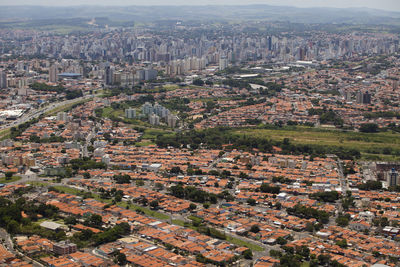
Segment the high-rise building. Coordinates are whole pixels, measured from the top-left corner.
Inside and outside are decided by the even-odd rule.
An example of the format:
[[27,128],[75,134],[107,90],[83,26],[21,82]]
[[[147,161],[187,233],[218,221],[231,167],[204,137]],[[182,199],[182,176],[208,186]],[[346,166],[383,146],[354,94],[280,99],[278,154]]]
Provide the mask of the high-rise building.
[[63,122],[67,121],[67,113],[65,112],[58,112],[57,115],[57,121],[65,121]]
[[108,65],[105,69],[105,76],[104,80],[106,85],[112,85],[113,83],[113,69],[109,66]]
[[371,104],[371,95],[367,90],[366,93],[363,94],[363,104]]
[[146,80],[147,81],[156,79],[157,75],[158,75],[158,71],[153,69],[146,69],[144,73],[144,80]]
[[399,184],[398,173],[393,167],[392,169],[389,173],[388,171],[387,178],[388,186],[395,186]]
[[159,116],[155,114],[151,114],[149,117],[149,123],[152,125],[159,125],[160,123],[160,118]]
[[170,115],[167,116],[167,123],[169,127],[174,128],[175,128],[178,120],[177,116],[175,115],[170,114]]
[[228,66],[228,61],[226,57],[220,57],[219,62],[219,70],[223,70],[227,68]]
[[50,66],[49,71],[49,82],[56,83],[58,79],[58,70],[56,65],[54,64]]
[[0,70],[0,89],[8,88],[7,87],[7,75],[5,71],[4,70]]
[[154,113],[153,106],[151,103],[147,102],[142,106],[142,113],[145,115],[151,115],[149,114]]
[[358,91],[356,95],[356,102],[359,104],[371,104],[371,94],[367,91],[364,93],[360,91]]
[[128,108],[130,109],[126,109],[125,112],[125,117],[129,119],[133,119],[136,118],[136,110],[132,108]]

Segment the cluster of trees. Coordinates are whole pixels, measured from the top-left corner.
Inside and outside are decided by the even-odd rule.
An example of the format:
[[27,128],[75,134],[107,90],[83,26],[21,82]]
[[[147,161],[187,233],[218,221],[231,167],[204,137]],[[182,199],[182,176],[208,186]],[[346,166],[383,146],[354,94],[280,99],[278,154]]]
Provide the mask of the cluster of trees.
[[80,170],[99,169],[106,169],[107,167],[107,165],[106,164],[102,162],[98,162],[89,158],[85,157],[84,158],[72,159],[70,162],[71,166],[73,170]]
[[377,217],[373,219],[372,222],[375,226],[385,227],[389,225],[389,221],[387,217]]
[[[54,206],[25,200],[24,198],[19,198],[14,202],[1,197],[0,200],[0,226],[6,229],[11,234],[24,234],[31,235],[36,234],[50,239],[59,241],[66,238],[65,231],[54,231],[43,228],[32,222],[38,220],[38,215],[42,215],[42,218],[57,219],[58,217],[58,208]],[[28,215],[28,217],[22,217],[22,212]]]
[[382,182],[380,181],[372,181],[370,180],[358,185],[358,188],[361,190],[371,191],[372,190],[381,190],[382,188]]
[[268,87],[265,89],[260,89],[259,92],[262,95],[268,96],[272,96],[276,95],[276,93],[281,91],[283,87],[283,84],[279,84],[272,82],[268,82],[266,83],[262,80],[258,78],[250,78],[238,80],[229,78],[230,79],[225,79],[223,82],[224,85],[227,85],[231,87],[242,88],[251,89],[251,85],[249,84],[256,84],[258,85]]
[[51,86],[44,83],[40,83],[36,82],[31,85],[30,84],[31,89],[38,91],[55,92],[59,94],[61,93],[65,93],[66,94],[66,98],[70,100],[71,99],[73,99],[84,96],[81,90],[68,90],[64,87],[60,85],[55,86]]
[[194,202],[201,203],[210,202],[214,204],[217,203],[218,199],[217,195],[210,193],[204,191],[196,188],[197,187],[189,186],[184,187],[181,185],[177,185],[175,186],[171,186],[169,189],[170,193],[174,196],[180,198],[190,200]]
[[120,202],[121,201],[124,194],[122,190],[118,190],[115,188],[113,188],[109,190],[107,190],[102,187],[100,187],[99,190],[100,194],[100,198],[105,199],[109,199],[114,198],[115,203],[116,202]]
[[98,246],[102,244],[112,242],[126,235],[130,234],[130,227],[128,223],[123,222],[123,223],[118,224],[113,227],[105,229],[101,232],[95,234],[90,230],[85,230],[75,233],[71,239],[74,242],[80,247],[90,244],[95,245],[93,246]]
[[275,257],[280,259],[280,266],[285,267],[298,267],[303,266],[303,262],[308,262],[310,267],[324,266],[337,267],[345,267],[335,260],[331,260],[330,256],[326,254],[321,254],[317,257],[315,254],[311,254],[309,248],[306,246],[299,246],[295,247],[283,246],[284,254],[280,251],[276,250],[270,250],[270,256]]
[[166,108],[170,109],[171,110],[175,110],[181,112],[189,112],[192,110],[188,105],[190,102],[191,101],[187,98],[176,98],[178,97],[170,99],[167,101],[162,101],[160,104]]
[[364,117],[368,119],[381,118],[395,118],[400,119],[400,114],[399,112],[389,111],[379,111],[381,112],[377,112],[364,114]]
[[118,175],[114,175],[113,178],[116,182],[118,184],[127,184],[131,182],[131,177],[129,175],[125,174],[125,175],[120,174]]
[[230,132],[230,128],[222,127],[218,127],[199,131],[193,130],[186,132],[173,135],[159,136],[156,141],[157,145],[164,147],[171,146],[178,147],[190,145],[190,148],[197,149],[201,143],[206,144],[211,148],[221,149],[223,144],[234,143],[236,148],[247,150],[251,148],[256,148],[264,152],[268,152],[272,151],[272,143],[264,138],[251,137],[245,136],[235,135]]
[[309,197],[312,199],[315,199],[319,201],[325,202],[329,202],[332,203],[338,200],[339,198],[339,193],[336,191],[331,191],[329,192],[319,192],[312,194],[311,193]]
[[[273,141],[265,137],[251,136],[244,134],[236,134],[230,128],[224,127],[219,127],[198,131],[194,130],[178,133],[174,135],[161,135],[157,136],[156,142],[158,146],[163,147],[171,146],[176,147],[185,147],[189,145],[193,149],[197,149],[202,144],[213,149],[222,149],[224,144],[235,144],[234,148],[247,151],[257,149],[262,152],[273,152],[273,146],[282,147],[282,154],[303,154],[323,157],[326,154],[335,154],[342,159],[353,159],[362,157],[360,151],[356,149],[352,149],[336,146],[327,146],[304,144],[292,144],[289,140],[277,141]],[[228,149],[233,147],[233,145],[226,147]]]
[[377,124],[371,123],[365,123],[360,126],[359,131],[365,133],[375,133],[379,132],[379,126]]
[[73,99],[78,98],[83,96],[83,94],[82,90],[69,90],[67,91],[66,92],[66,99],[70,100]]
[[40,138],[39,136],[35,135],[31,135],[30,138],[30,142],[39,143],[49,143],[64,142],[65,140],[66,139],[61,136],[51,135],[50,137],[46,138]]
[[297,204],[292,208],[287,208],[287,212],[292,215],[298,216],[298,217],[310,219],[310,218],[314,218],[318,220],[320,222],[324,224],[328,223],[330,215],[325,211],[320,210],[298,204]]
[[38,119],[31,119],[31,120],[21,124],[16,127],[11,127],[10,130],[10,138],[14,140],[18,140],[16,138],[18,137],[27,129],[32,125],[38,122],[40,120]]
[[342,198],[342,208],[346,211],[348,211],[350,207],[354,207],[355,205],[355,201],[354,203],[355,198],[352,195],[351,191],[347,191],[345,195]]
[[336,222],[338,226],[344,227],[348,226],[351,219],[351,218],[350,214],[345,213],[347,214],[342,215],[344,214],[338,214],[340,215],[336,218],[335,222]]
[[262,183],[259,189],[260,189],[260,191],[264,193],[279,194],[280,192],[280,187],[276,186],[272,186],[268,184],[264,183]]
[[53,86],[45,84],[46,83],[40,83],[36,82],[32,84],[31,83],[30,88],[36,91],[41,91],[52,92],[61,93],[65,92],[66,88],[60,85]]
[[318,109],[310,108],[312,109],[308,110],[308,113],[310,116],[317,115],[320,117],[320,123],[322,124],[326,124],[331,123],[335,125],[336,126],[343,126],[343,119],[336,113],[332,110],[333,109],[328,110],[324,107],[323,109]]
[[275,176],[272,178],[272,182],[275,183],[288,184],[292,184],[294,181],[290,179],[286,178],[282,176]]

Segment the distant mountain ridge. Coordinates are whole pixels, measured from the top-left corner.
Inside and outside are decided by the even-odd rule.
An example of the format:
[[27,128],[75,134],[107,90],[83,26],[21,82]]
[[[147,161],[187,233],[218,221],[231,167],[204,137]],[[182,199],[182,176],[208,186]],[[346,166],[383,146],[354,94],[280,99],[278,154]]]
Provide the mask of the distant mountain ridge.
[[400,12],[395,12],[364,8],[349,8],[345,9],[335,8],[301,8],[285,6],[257,5],[229,6],[220,6],[217,5],[213,6],[77,6],[63,7],[29,6],[1,6],[0,11],[0,22],[52,19],[62,19],[81,18],[90,19],[96,17],[105,17],[111,20],[116,21],[150,22],[158,20],[194,20],[205,21],[207,20],[222,21],[258,20],[277,21],[286,21],[294,23],[338,23],[371,24],[391,24],[400,25]]

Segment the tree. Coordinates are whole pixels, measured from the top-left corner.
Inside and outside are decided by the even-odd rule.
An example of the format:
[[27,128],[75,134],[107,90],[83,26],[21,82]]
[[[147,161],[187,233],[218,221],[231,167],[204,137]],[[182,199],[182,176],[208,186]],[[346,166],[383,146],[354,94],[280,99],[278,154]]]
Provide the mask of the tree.
[[125,254],[120,252],[119,252],[116,258],[117,262],[120,266],[123,265],[125,265],[127,263],[127,259]]
[[339,193],[336,191],[332,191],[328,192],[318,192],[310,195],[310,198],[319,200],[320,201],[327,202],[331,202],[332,203],[339,199]]
[[248,198],[247,201],[248,204],[252,206],[255,206],[256,204],[256,200],[252,198]]
[[266,193],[279,194],[280,190],[280,187],[271,186],[265,183],[262,183],[260,187],[260,191],[264,193]]
[[359,131],[365,133],[375,133],[379,131],[379,126],[377,124],[371,123],[365,123],[360,126]]
[[337,219],[336,217],[336,220],[335,220],[338,226],[345,227],[349,225],[350,215],[348,214],[344,215],[343,217],[343,215],[339,215]]
[[171,168],[170,171],[171,174],[177,174],[182,173],[182,171],[180,167],[179,166],[175,166]]
[[66,225],[75,225],[77,222],[77,220],[75,216],[69,216],[65,218],[64,221]]
[[276,242],[280,245],[286,245],[287,244],[287,240],[282,237],[278,237],[276,240]]
[[197,208],[196,204],[192,203],[191,203],[189,207],[189,209],[193,211],[194,210]]
[[251,250],[249,249],[248,249],[244,251],[243,254],[244,258],[250,260],[253,258],[253,254]]
[[150,202],[150,206],[154,209],[157,209],[159,205],[159,202],[156,200],[154,200]]
[[85,224],[86,224],[93,227],[101,228],[102,224],[103,224],[102,220],[102,216],[101,216],[97,214],[92,214],[90,217],[85,220]]
[[204,85],[204,81],[202,79],[196,78],[198,79],[193,80],[193,85],[199,86],[203,86]]
[[157,191],[160,191],[164,189],[164,185],[158,182],[159,183],[155,183],[155,187]]
[[91,177],[90,174],[91,173],[85,172],[83,175],[83,176],[85,179],[89,179]]
[[250,231],[254,233],[258,233],[260,230],[259,226],[257,225],[252,225]]
[[5,174],[6,180],[10,180],[14,174],[14,172],[6,172]]
[[336,244],[337,245],[342,248],[347,248],[348,244],[347,245],[347,240],[345,239],[344,239],[337,241]]

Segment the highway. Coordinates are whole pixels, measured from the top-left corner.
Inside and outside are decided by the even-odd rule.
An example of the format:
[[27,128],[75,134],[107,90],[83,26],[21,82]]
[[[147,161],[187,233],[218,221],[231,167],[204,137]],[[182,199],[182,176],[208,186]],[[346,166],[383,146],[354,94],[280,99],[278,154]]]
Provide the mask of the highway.
[[26,113],[16,120],[6,124],[0,126],[0,130],[4,130],[12,127],[16,127],[17,126],[40,116],[58,108],[67,105],[80,102],[94,97],[94,95],[86,95],[81,97],[69,100],[67,100],[55,103],[51,103],[51,104],[45,107],[41,108],[37,110],[32,110],[27,113]]

